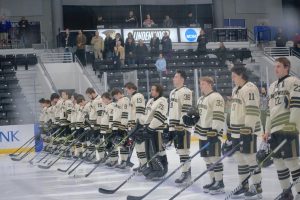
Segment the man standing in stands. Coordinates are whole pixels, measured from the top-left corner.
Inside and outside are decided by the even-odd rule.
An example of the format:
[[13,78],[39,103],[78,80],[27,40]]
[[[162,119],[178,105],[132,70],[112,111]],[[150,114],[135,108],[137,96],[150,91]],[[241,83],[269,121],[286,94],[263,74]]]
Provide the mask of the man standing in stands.
[[161,41],[162,47],[162,52],[164,56],[164,57],[169,58],[171,57],[172,47],[172,42],[167,32],[164,32],[164,35]]
[[124,65],[125,59],[125,50],[123,46],[121,46],[121,41],[117,41],[116,44],[115,48],[114,46],[115,60],[115,64],[119,65],[117,66],[121,65]]
[[143,40],[139,40],[139,42],[137,46],[136,47],[136,54],[137,64],[145,64],[145,59],[148,54],[148,49],[146,45],[145,45]]
[[28,37],[29,25],[28,20],[25,19],[25,17],[22,17],[18,24],[19,26],[19,31],[20,39],[26,49],[27,45],[28,47]]
[[156,34],[157,33],[153,33],[153,36],[150,41],[151,55],[153,56],[157,56],[159,53],[159,47],[160,41]]
[[173,27],[173,20],[167,15],[166,15],[164,20],[163,23],[163,27],[169,28]]
[[200,34],[197,39],[198,45],[197,49],[198,55],[206,55],[206,49],[207,39],[205,33],[203,29],[201,29]]
[[10,30],[12,26],[10,21],[8,19],[7,20],[5,16],[1,16],[0,19],[0,44],[7,44],[8,42],[8,36],[9,30]]
[[110,32],[106,32],[105,34],[106,36],[104,42],[104,51],[105,59],[113,58],[112,57],[113,53],[115,44],[114,43],[113,38],[112,40]]
[[84,66],[86,65],[85,50],[86,41],[86,37],[83,33],[82,30],[79,30],[78,33],[76,40],[76,45],[77,47],[76,54],[83,65]]
[[129,15],[125,20],[126,26],[127,27],[132,27],[130,28],[137,27],[137,19],[132,10],[131,12],[130,10]]
[[93,45],[95,59],[101,59],[102,61],[103,57],[102,52],[103,52],[104,46],[103,38],[100,36],[98,31],[96,31],[94,36],[91,41],[91,45]]

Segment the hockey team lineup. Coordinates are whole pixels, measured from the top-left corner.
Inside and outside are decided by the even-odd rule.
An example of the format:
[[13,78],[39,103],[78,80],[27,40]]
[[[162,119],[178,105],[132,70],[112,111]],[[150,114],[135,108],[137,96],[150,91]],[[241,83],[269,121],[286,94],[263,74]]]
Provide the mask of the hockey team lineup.
[[[214,78],[206,76],[200,77],[199,82],[201,93],[199,99],[195,100],[192,91],[185,86],[186,74],[182,69],[175,72],[173,79],[174,89],[168,94],[164,94],[163,86],[159,84],[152,84],[151,89],[151,98],[147,102],[134,83],[129,82],[119,88],[114,88],[110,91],[99,94],[92,88],[87,88],[85,94],[72,93],[68,90],[63,90],[59,93],[52,93],[49,100],[45,98],[40,100],[41,108],[39,134],[34,136],[9,156],[14,161],[26,161],[39,170],[47,170],[64,161],[68,160],[53,173],[64,173],[75,178],[79,169],[85,165],[93,166],[83,174],[82,179],[90,177],[98,170],[102,168],[112,170],[115,174],[129,171],[130,175],[112,186],[103,184],[98,189],[100,199],[118,192],[137,176],[142,177],[153,183],[142,195],[136,195],[131,189],[126,195],[128,200],[151,199],[152,192],[169,183],[169,179],[180,173],[175,182],[176,187],[168,191],[169,199],[175,199],[204,176],[208,176],[210,180],[197,191],[200,198],[202,193],[209,194],[213,199],[221,195],[225,200],[232,199],[264,199],[262,168],[273,163],[275,167],[277,176],[273,180],[279,183],[282,191],[275,191],[272,198],[278,200],[300,200],[299,132],[300,128],[299,118],[300,104],[300,80],[296,77],[288,75],[292,65],[286,57],[278,57],[275,62],[274,71],[278,79],[268,87],[268,109],[265,122],[261,120],[260,95],[258,87],[248,80],[246,67],[240,66],[234,66],[230,69],[235,87],[232,92],[230,110],[229,114],[225,112],[225,100],[214,88]],[[231,156],[238,171],[233,173],[239,178],[233,190],[228,192],[224,183],[225,175],[223,161]],[[207,168],[198,174],[193,172],[192,163],[194,158],[200,156]],[[171,171],[168,151],[175,146],[178,161]],[[262,137],[267,150],[260,156],[261,151],[258,147],[258,140]],[[197,137],[198,149],[191,152],[191,136]],[[32,153],[37,146],[43,146],[42,152]],[[132,163],[132,158],[136,152],[137,163]]]

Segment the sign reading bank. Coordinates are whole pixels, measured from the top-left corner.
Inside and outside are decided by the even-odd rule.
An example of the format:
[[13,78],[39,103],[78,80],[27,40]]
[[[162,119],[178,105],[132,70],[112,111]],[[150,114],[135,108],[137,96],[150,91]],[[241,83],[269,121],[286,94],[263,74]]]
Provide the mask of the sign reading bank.
[[[16,149],[21,146],[27,141],[34,136],[34,126],[33,124],[29,124],[27,125],[16,125],[4,126],[0,126],[0,153],[7,153],[11,150]],[[35,145],[34,144],[33,142],[30,146],[31,146]]]
[[180,28],[180,41],[183,42],[197,42],[197,39],[199,34],[201,30],[201,28]]

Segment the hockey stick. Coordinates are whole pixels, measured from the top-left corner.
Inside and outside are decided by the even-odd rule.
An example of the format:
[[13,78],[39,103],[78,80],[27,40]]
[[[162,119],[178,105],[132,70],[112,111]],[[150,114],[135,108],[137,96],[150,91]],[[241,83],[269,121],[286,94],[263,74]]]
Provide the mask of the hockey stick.
[[63,151],[59,154],[56,160],[52,161],[47,165],[46,166],[42,165],[38,165],[39,168],[44,169],[48,169],[54,165],[58,160],[62,158],[63,153],[67,151],[77,142],[90,131],[86,131],[84,132],[75,140]]
[[[72,170],[68,172],[68,176],[69,175],[75,171],[83,162],[84,164],[84,160],[82,159]],[[108,141],[108,139],[113,135],[111,134],[106,140],[102,142],[99,146],[103,145],[104,143]],[[96,151],[96,150],[91,152],[86,156],[89,156]],[[79,157],[74,160],[77,161],[80,159],[80,158]],[[85,149],[85,151],[83,153],[87,151],[89,149]]]
[[[141,126],[138,122],[136,126],[132,131],[131,129],[131,132],[127,134],[128,135],[124,137],[118,144],[114,146],[114,148],[119,147],[121,145],[123,145],[123,143],[137,131]],[[91,171],[86,174],[85,173],[85,177],[87,177],[95,171],[101,163],[98,163]],[[111,152],[107,154],[105,158],[107,158],[113,153],[113,149]]]
[[281,193],[273,200],[276,200],[283,199],[284,195],[293,189],[292,188],[292,187],[299,183],[300,183],[300,177],[298,178],[294,181],[293,181],[291,185]]
[[21,161],[22,160],[30,154],[32,150],[39,146],[39,145],[44,144],[40,141],[32,147],[27,151],[20,157],[16,158],[18,157],[11,157],[11,160],[16,161]]
[[[75,159],[71,164],[72,165],[68,165],[70,166],[65,169],[62,169],[58,168],[57,170],[61,172],[67,172],[80,158],[79,157]],[[96,138],[94,138],[94,139],[89,146],[94,145],[95,145],[94,142],[100,138],[98,137]],[[87,148],[81,153],[85,153],[88,149],[88,146]],[[100,145],[104,144],[106,141],[103,141]],[[92,153],[96,151],[97,150],[90,152]],[[87,155],[89,156],[92,154]]]
[[228,200],[232,195],[243,187],[253,174],[261,168],[262,168],[263,163],[272,157],[275,153],[281,149],[283,145],[288,141],[286,139],[282,141],[274,150],[275,151],[271,151],[269,155],[262,161],[259,163],[257,168],[256,168],[250,173],[249,174],[239,185],[226,196],[225,200]]
[[[116,188],[111,190],[107,189],[101,188],[98,189],[99,193],[108,194],[113,194],[118,191],[121,187],[131,180],[134,176],[139,173],[139,171],[135,171],[137,172],[134,172],[125,180],[117,187]],[[157,153],[148,161],[143,165],[141,167],[141,170],[143,170],[142,168],[144,168],[155,158],[159,155],[159,152]]]
[[210,144],[209,142],[201,148],[195,153],[187,160],[183,163],[181,163],[179,167],[178,167],[167,176],[163,179],[156,185],[146,193],[144,195],[140,196],[130,196],[132,195],[127,196],[127,200],[139,200],[143,199],[155,190],[168,179],[172,176],[181,168],[187,163],[189,162],[202,151],[207,148]]
[[185,186],[178,192],[172,196],[169,200],[173,200],[174,199],[189,187],[194,183],[197,181],[206,174],[213,169],[214,169],[214,167],[229,155],[235,152],[237,149],[242,143],[242,142],[240,143],[235,146],[229,151],[222,156],[219,160],[214,163],[207,169],[194,179]]
[[11,157],[15,156],[19,156],[22,152],[22,151],[17,154],[15,154],[25,146],[27,147],[28,146],[34,141],[35,137],[34,135],[32,138],[31,138],[21,146],[14,152],[8,155]]
[[[58,132],[60,133],[58,134],[57,135],[53,140],[54,140],[59,136],[62,134],[65,129],[61,130],[61,128],[59,128],[59,129],[55,131],[55,132],[51,134],[51,136],[56,134]],[[45,152],[45,150],[40,151],[38,154],[37,154],[31,159],[28,161],[31,165],[33,164],[33,160],[39,156],[42,152]],[[51,152],[47,152],[47,154],[36,163],[38,163],[46,157],[51,153],[55,152],[53,151]],[[48,149],[46,148],[54,142],[52,142],[48,144],[44,147],[44,149]],[[61,132],[58,131],[60,130]]]

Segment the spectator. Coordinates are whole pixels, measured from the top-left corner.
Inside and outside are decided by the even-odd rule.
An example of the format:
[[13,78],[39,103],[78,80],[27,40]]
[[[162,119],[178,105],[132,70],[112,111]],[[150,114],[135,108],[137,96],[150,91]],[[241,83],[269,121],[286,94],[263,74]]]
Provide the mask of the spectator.
[[115,44],[113,39],[111,37],[110,32],[107,32],[105,33],[106,35],[104,42],[104,51],[105,59],[109,59],[112,58],[113,53]]
[[129,15],[126,19],[125,21],[126,25],[126,27],[137,27],[137,19],[132,10],[131,12],[130,10]]
[[154,26],[155,24],[153,20],[151,18],[150,14],[148,14],[147,13],[146,18],[143,23],[143,26],[147,28],[150,28]]
[[126,39],[125,44],[127,43],[130,38],[134,44],[135,42],[135,41],[133,37],[133,34],[130,32],[129,32]]
[[173,20],[167,15],[166,15],[164,20],[163,23],[163,27],[169,28],[173,27]]
[[84,66],[86,66],[85,50],[86,40],[86,36],[84,35],[82,30],[79,30],[78,33],[76,40],[76,45],[77,47],[76,54],[79,59],[83,65]]
[[198,45],[197,49],[198,55],[205,55],[206,53],[206,48],[207,40],[206,35],[203,29],[201,29],[200,34],[197,39]]
[[28,46],[28,35],[29,25],[28,20],[25,19],[25,17],[22,17],[18,24],[19,26],[19,33],[20,39],[26,49]]
[[293,39],[294,46],[293,44],[294,47],[294,50],[300,53],[300,37],[299,33],[296,33]]
[[220,42],[219,48],[216,50],[216,53],[220,62],[221,65],[224,65],[227,57],[227,50],[223,42]]
[[160,52],[159,57],[156,61],[155,65],[157,69],[157,71],[161,72],[165,72],[167,71],[166,66],[166,62],[165,57],[164,59],[162,52],[161,54]]
[[135,64],[135,47],[136,49],[135,43],[134,43],[132,38],[127,38],[127,40],[125,44],[125,54],[126,64]]
[[285,47],[286,45],[286,43],[288,40],[286,36],[283,32],[282,28],[279,28],[277,33],[275,37],[276,45],[276,47]]
[[115,64],[118,66],[124,65],[125,57],[125,52],[124,48],[121,44],[121,42],[119,39],[116,43],[116,46],[114,48],[114,52],[115,56],[114,63]]
[[95,59],[101,59],[101,60],[103,59],[103,55],[102,53],[104,49],[104,42],[102,37],[100,36],[98,31],[96,31],[94,36],[91,41],[91,45],[93,45],[93,47]]
[[145,64],[145,59],[148,54],[148,49],[146,45],[145,45],[143,40],[139,40],[139,42],[137,46],[136,47],[136,54],[137,64]]
[[10,21],[9,21],[4,15],[0,17],[0,44],[8,44],[8,34],[12,26]]
[[153,35],[153,36],[150,41],[150,51],[152,56],[157,56],[159,52],[159,46],[160,42],[158,37],[157,36],[155,32]]
[[98,16],[97,21],[97,28],[105,28],[106,24],[105,25],[105,21],[102,16]]
[[265,126],[267,114],[268,106],[268,99],[270,98],[268,98],[266,85],[265,85],[261,87],[260,94],[260,102],[261,116],[261,120],[263,128],[264,132],[265,130]]
[[189,12],[186,20],[186,26],[189,27],[195,27],[196,26],[196,22],[193,16],[193,13],[191,12]]
[[124,41],[120,33],[116,33],[115,38],[113,41],[114,41],[114,46],[118,45],[117,44],[117,41],[120,41],[121,42],[121,46],[125,47],[124,46]]
[[164,35],[161,41],[162,47],[162,52],[165,57],[169,58],[171,57],[172,47],[172,42],[167,32],[164,32]]
[[65,28],[65,33],[62,33],[62,47],[66,48],[65,49],[65,52],[70,52],[70,49],[69,48],[73,46],[71,43],[72,39],[71,41],[70,32],[68,28],[66,30]]

